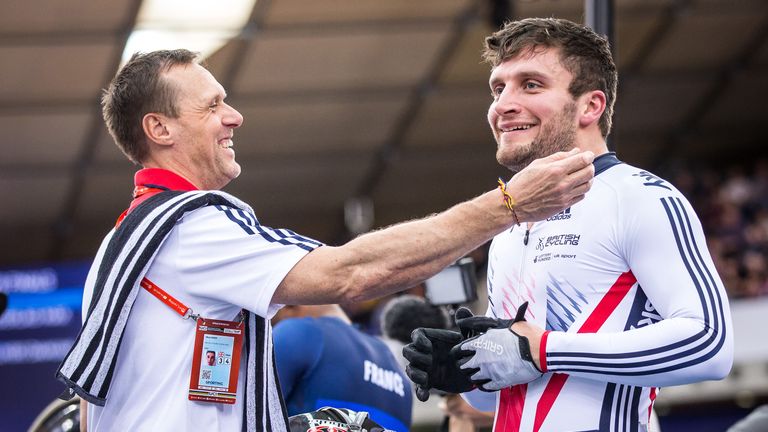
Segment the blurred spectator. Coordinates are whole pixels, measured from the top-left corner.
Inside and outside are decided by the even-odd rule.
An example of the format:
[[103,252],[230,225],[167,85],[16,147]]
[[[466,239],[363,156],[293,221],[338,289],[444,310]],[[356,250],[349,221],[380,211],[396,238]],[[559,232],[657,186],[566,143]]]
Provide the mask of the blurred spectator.
[[479,411],[471,406],[458,395],[454,394],[448,394],[440,400],[440,407],[449,418],[447,428],[451,432],[476,432],[479,430],[490,430],[493,424],[494,416],[494,412]]
[[405,370],[406,362],[402,355],[402,347],[411,341],[411,332],[418,327],[437,328],[450,328],[454,325],[447,311],[441,307],[432,305],[422,296],[407,294],[391,298],[382,308],[380,323],[380,332],[382,338],[399,362],[403,370]]
[[728,432],[763,432],[768,430],[768,405],[762,405],[757,408],[748,416],[735,424],[726,431]]
[[415,328],[424,327],[445,329],[454,326],[448,313],[444,308],[430,304],[424,297],[406,294],[394,298],[387,302],[383,309],[381,324],[382,334],[389,338],[404,343],[411,342],[411,333]]
[[706,168],[687,169],[680,166],[675,166],[673,175],[677,187],[686,195],[699,214],[707,236],[711,253],[731,298],[753,297],[768,294],[768,199],[768,159],[761,159],[752,166],[740,167],[735,166],[721,172]]
[[383,335],[382,330],[382,326],[383,314],[389,302],[393,301],[401,296],[412,296],[424,298],[425,294],[425,286],[423,282],[404,291],[368,301],[352,303],[342,304],[342,307],[353,323],[363,331],[371,335],[378,336]]
[[281,387],[289,416],[314,411],[326,406],[368,412],[372,420],[389,429],[399,432],[408,431],[411,423],[412,409],[412,391],[410,383],[398,361],[382,341],[355,328],[339,305],[324,305],[302,306],[289,305],[282,308],[273,319],[274,329],[273,335],[275,360]]

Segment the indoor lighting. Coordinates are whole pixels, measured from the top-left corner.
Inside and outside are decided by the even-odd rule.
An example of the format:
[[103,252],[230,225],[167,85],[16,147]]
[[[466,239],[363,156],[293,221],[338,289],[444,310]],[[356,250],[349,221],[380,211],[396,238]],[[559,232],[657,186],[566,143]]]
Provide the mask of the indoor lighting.
[[238,35],[249,19],[256,0],[144,0],[138,15],[136,25],[128,39],[122,57],[123,64],[137,51],[146,52],[161,49],[172,49],[183,48],[200,53],[202,58],[208,57],[233,38]]

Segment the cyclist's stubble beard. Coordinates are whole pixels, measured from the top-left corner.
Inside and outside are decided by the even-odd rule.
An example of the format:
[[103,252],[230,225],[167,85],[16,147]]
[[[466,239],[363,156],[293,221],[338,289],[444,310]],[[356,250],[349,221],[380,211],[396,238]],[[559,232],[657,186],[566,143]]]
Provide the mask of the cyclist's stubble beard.
[[576,111],[576,101],[566,104],[560,112],[548,122],[542,126],[538,135],[527,145],[521,144],[511,151],[503,151],[500,145],[497,151],[497,162],[513,172],[518,172],[537,159],[545,157],[557,152],[570,150],[574,147],[576,135],[576,125],[574,119],[574,115]]

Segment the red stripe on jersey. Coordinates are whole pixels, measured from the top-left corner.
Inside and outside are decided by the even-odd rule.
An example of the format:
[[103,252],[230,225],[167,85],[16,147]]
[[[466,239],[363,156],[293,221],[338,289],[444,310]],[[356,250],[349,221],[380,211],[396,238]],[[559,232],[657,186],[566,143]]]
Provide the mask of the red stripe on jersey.
[[564,386],[569,375],[554,373],[547,384],[543,393],[538,402],[535,415],[533,432],[538,432],[552,407],[556,399]]
[[[590,315],[585,321],[579,329],[577,333],[596,333],[615,310],[626,295],[631,287],[637,282],[631,270],[620,275],[617,280],[604,296]],[[566,382],[568,375],[555,373],[548,383],[537,405],[535,416],[533,432],[537,432],[540,428]]]
[[631,288],[637,281],[631,270],[620,275],[614,285],[609,289],[593,311],[580,328],[578,333],[596,333],[607,320],[610,315],[612,314]]
[[527,384],[521,384],[509,388],[505,388],[500,391],[500,395],[498,415],[496,421],[494,432],[519,432],[527,388]]
[[546,350],[546,346],[549,335],[551,331],[545,331],[542,336],[540,341],[539,356],[539,366],[542,373],[547,373]]
[[648,410],[648,415],[649,423],[651,417],[653,405],[656,397],[657,395],[657,390],[655,387],[651,387],[650,390],[649,399],[650,397],[650,402]]

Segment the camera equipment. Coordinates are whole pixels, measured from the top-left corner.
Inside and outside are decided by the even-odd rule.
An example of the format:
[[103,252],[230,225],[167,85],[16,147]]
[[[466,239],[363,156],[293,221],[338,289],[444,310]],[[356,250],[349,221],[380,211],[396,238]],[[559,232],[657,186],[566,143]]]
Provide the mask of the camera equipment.
[[471,302],[477,300],[477,284],[474,261],[471,257],[464,257],[452,265],[447,267],[439,273],[425,281],[426,290],[425,295],[427,299],[431,304],[438,305],[456,305]]

